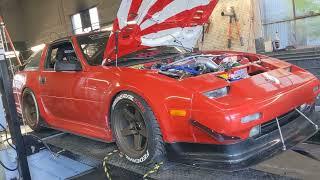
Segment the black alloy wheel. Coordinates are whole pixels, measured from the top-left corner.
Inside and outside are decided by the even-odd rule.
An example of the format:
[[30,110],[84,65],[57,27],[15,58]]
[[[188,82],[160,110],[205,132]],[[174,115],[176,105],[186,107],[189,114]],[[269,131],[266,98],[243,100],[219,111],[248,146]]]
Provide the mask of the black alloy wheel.
[[137,164],[146,163],[156,163],[164,160],[165,156],[165,149],[161,131],[153,112],[148,104],[139,96],[133,93],[129,92],[123,92],[118,95],[113,102],[111,109],[111,126],[116,143],[120,151],[124,153],[125,157],[130,161]]
[[148,138],[146,130],[146,125],[139,109],[136,105],[129,101],[126,100],[121,102],[118,106],[119,110],[116,116],[116,120],[114,125],[118,139],[118,141],[123,150],[133,157],[142,155],[145,151],[148,143]]

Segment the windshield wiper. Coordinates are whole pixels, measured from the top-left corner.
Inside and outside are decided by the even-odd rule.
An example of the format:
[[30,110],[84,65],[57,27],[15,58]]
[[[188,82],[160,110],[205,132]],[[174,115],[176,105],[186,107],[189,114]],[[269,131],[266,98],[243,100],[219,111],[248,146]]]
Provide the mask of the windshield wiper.
[[143,58],[141,57],[133,57],[131,58],[126,58],[122,61],[133,60],[150,60],[155,58],[152,57]]
[[168,57],[182,55],[181,53],[173,52],[163,52],[165,53],[161,53],[153,57],[156,58],[162,58],[160,59],[164,58],[167,58]]
[[[179,55],[183,55],[183,54],[175,52],[164,52],[151,57],[152,56],[144,57],[138,57],[120,58],[118,60],[118,65],[121,66],[129,66],[146,63],[156,61],[165,59],[170,57],[174,57]],[[111,65],[115,65],[115,63],[114,61],[106,64],[107,66]]]
[[[156,59],[152,57],[144,58],[137,57],[134,57],[130,58],[118,59],[118,66],[131,66],[144,63],[147,61],[148,63],[151,59],[152,60]],[[116,64],[115,61],[113,61],[111,62],[106,64],[106,66],[112,66]]]

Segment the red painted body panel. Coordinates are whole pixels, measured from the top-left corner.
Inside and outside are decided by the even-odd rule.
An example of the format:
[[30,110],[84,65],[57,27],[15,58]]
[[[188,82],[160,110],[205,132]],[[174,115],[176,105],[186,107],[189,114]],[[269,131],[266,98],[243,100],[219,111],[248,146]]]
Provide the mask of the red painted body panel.
[[[210,73],[180,80],[167,77],[151,70],[142,70],[125,67],[97,66],[89,66],[84,59],[78,46],[75,45],[77,55],[81,62],[84,70],[80,72],[56,72],[43,70],[47,46],[44,50],[39,71],[22,71],[14,76],[14,92],[16,96],[17,108],[20,112],[20,97],[24,88],[29,88],[35,93],[41,116],[49,125],[55,128],[106,141],[113,141],[109,123],[110,106],[115,95],[122,91],[131,91],[143,97],[151,107],[159,123],[165,142],[186,142],[219,144],[228,142],[219,142],[204,133],[190,124],[190,120],[195,120],[218,133],[247,139],[251,128],[283,114],[304,103],[313,103],[320,90],[313,92],[314,87],[319,86],[319,82],[312,74],[292,65],[292,73],[280,68],[267,72],[282,81],[279,85],[270,83],[260,74],[230,84],[231,88],[229,95],[215,100],[206,97],[201,93],[229,85],[226,81],[218,78]],[[241,117],[255,113],[260,111],[263,115],[261,119],[244,125],[240,121]],[[291,64],[278,60],[262,57],[262,63],[269,63],[271,67],[286,67]],[[183,109],[187,111],[186,117],[172,117],[169,113],[169,109]],[[43,86],[39,82],[40,75],[46,77],[47,83]],[[222,52],[209,52],[217,54]]]

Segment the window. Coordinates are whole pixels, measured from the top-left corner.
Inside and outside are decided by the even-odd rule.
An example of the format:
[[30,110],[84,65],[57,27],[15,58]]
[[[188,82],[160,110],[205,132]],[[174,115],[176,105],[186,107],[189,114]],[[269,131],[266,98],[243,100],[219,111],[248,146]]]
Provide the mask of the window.
[[71,43],[72,42],[65,42],[57,44],[51,46],[50,50],[48,51],[48,55],[46,60],[45,67],[46,70],[54,70],[55,64],[58,61],[62,61],[66,63],[76,63],[74,62],[79,60],[78,59],[76,55],[73,47]]
[[39,67],[41,56],[43,51],[41,50],[42,51],[34,52],[27,60],[27,64],[24,69],[25,70],[35,70],[39,69]]
[[89,65],[95,66],[103,64],[102,63],[104,50],[105,50],[108,39],[110,33],[106,32],[100,32],[102,33],[91,34],[89,35],[79,36],[77,39],[83,53]]
[[73,28],[74,34],[80,34],[91,31],[100,29],[100,24],[99,20],[98,11],[96,7],[89,9],[73,15],[71,17]]

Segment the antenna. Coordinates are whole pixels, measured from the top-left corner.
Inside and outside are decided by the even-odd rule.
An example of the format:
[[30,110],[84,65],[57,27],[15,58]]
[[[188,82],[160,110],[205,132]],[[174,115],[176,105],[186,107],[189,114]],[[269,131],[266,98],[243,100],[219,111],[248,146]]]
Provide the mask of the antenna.
[[115,49],[116,63],[116,68],[118,65],[118,57],[119,48],[118,44],[119,46],[118,40],[119,42],[119,31],[117,31],[119,30],[115,31]]

